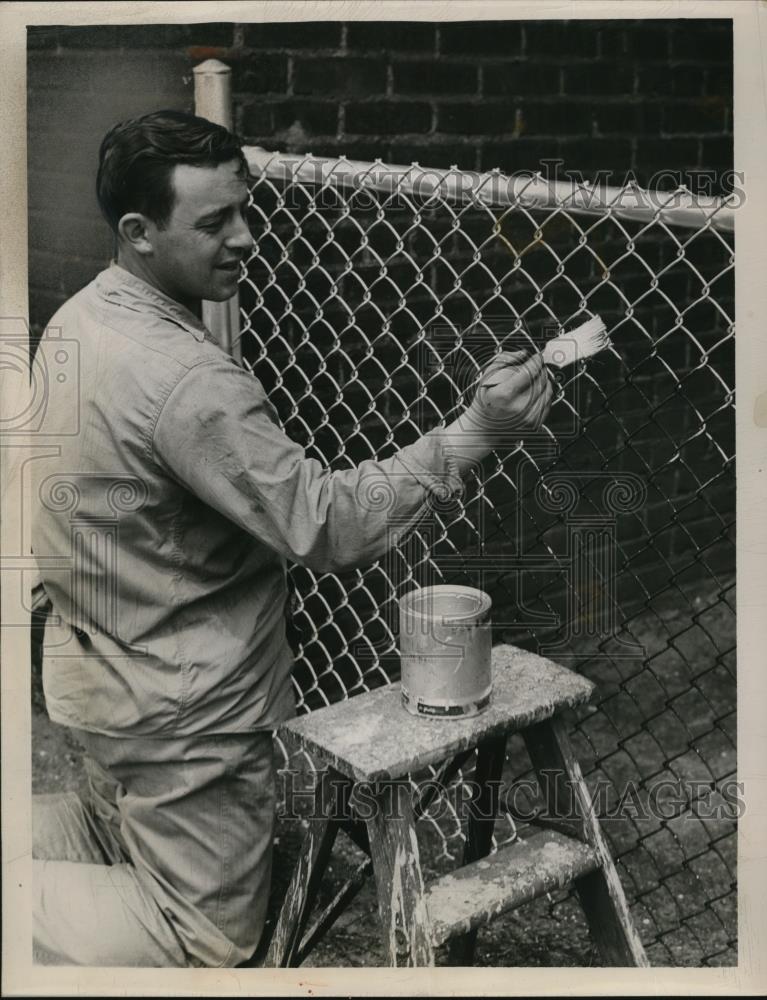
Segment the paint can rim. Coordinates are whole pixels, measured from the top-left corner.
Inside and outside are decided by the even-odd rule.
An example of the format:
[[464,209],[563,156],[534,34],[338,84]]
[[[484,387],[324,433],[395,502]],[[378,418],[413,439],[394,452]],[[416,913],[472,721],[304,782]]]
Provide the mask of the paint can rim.
[[[398,601],[401,613],[406,616],[425,620],[439,622],[444,625],[457,624],[480,624],[488,614],[492,606],[492,600],[489,594],[477,588],[460,585],[443,584],[417,588],[410,591],[401,597]],[[476,608],[467,613],[429,613],[415,606],[415,601],[422,601],[430,592],[436,596],[445,595],[472,597],[478,601]]]

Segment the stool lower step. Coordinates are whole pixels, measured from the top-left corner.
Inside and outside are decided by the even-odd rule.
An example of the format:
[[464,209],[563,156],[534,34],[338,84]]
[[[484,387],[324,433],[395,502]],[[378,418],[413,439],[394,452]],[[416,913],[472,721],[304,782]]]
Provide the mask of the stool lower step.
[[523,840],[518,840],[494,853],[428,883],[425,888],[425,898],[432,925],[432,940],[435,947],[456,935],[465,933],[488,923],[500,914],[567,885],[575,879],[598,868],[597,856],[587,844],[553,830],[542,830]]

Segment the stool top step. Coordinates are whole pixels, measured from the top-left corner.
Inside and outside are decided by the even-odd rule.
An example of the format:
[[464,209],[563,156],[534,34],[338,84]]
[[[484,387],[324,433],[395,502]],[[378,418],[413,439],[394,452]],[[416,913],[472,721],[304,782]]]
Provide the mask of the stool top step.
[[280,726],[279,735],[292,749],[305,750],[318,760],[357,780],[375,781],[401,777],[473,747],[482,739],[520,730],[550,717],[562,709],[587,701],[595,688],[591,681],[545,658],[504,643],[492,649],[493,691],[490,706],[479,715],[471,718],[414,717],[401,704],[400,683],[394,683],[295,718]]

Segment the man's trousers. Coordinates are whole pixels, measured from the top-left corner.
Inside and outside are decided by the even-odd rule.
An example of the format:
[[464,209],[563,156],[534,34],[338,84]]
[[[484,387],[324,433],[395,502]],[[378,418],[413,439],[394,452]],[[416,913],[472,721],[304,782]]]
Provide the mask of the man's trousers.
[[76,730],[75,735],[87,750],[88,796],[71,793],[33,796],[34,918],[35,952],[42,962],[91,966],[232,967],[249,958],[259,942],[265,919],[270,882],[275,802],[275,788],[272,737],[270,732],[171,739],[117,739]]

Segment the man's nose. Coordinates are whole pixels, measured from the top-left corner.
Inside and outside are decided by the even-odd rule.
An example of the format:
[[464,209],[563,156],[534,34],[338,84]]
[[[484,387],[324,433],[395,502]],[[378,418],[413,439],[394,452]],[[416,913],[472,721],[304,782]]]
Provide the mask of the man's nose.
[[231,249],[237,249],[243,252],[250,250],[254,243],[253,237],[245,220],[238,216],[236,220],[233,228],[226,241],[227,246]]

